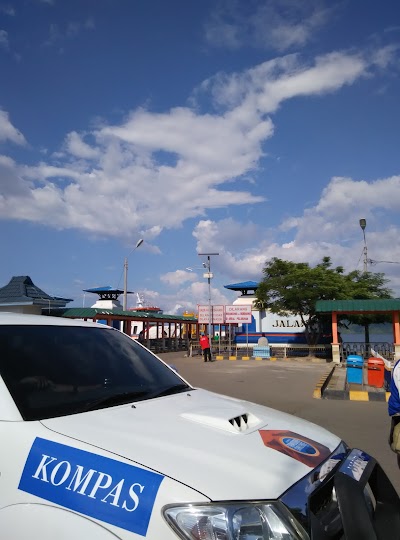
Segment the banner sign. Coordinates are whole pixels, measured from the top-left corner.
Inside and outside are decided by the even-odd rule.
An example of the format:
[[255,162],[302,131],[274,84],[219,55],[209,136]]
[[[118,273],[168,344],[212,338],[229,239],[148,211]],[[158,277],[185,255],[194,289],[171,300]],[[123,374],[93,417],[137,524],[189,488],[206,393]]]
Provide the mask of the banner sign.
[[232,323],[251,323],[252,321],[251,309],[251,305],[226,305],[225,308],[225,322],[229,324]]
[[[252,323],[251,305],[211,305],[211,324]],[[203,324],[208,324],[210,317],[210,305],[198,305],[198,323]]]
[[[224,324],[224,307],[226,306],[220,305],[211,305],[211,320],[212,324]],[[198,305],[198,323],[203,324],[208,324],[210,317],[210,305]]]

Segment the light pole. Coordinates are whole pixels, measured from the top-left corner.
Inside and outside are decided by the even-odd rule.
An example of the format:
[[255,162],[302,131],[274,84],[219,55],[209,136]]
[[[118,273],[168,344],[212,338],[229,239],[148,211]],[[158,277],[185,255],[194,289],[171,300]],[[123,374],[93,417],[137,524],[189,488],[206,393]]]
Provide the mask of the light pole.
[[212,313],[211,294],[211,280],[213,277],[211,270],[211,256],[216,256],[220,253],[198,253],[199,256],[207,256],[207,262],[202,265],[208,270],[203,275],[204,278],[207,278],[208,284],[208,301],[209,307],[208,328],[208,335],[210,340],[211,338]]
[[134,250],[138,248],[143,242],[143,239],[139,239],[135,246],[127,256],[124,260],[124,283],[123,304],[123,310],[126,311],[127,309],[127,289],[128,263],[128,258]]
[[367,264],[368,266],[367,246],[365,233],[366,223],[366,219],[363,218],[358,221],[363,232],[364,244],[364,251],[363,249],[364,257],[364,262],[363,271],[365,274],[368,270]]

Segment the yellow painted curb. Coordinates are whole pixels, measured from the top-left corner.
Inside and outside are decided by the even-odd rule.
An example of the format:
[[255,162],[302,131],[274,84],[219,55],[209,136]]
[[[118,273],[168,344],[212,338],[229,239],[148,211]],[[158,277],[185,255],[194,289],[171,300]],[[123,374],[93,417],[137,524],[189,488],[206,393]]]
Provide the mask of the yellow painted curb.
[[313,398],[320,399],[321,399],[322,395],[321,390],[321,388],[315,388],[313,392]]
[[248,356],[244,356],[243,355],[242,360],[250,360],[250,357]]
[[349,398],[350,400],[365,401],[369,401],[369,396],[367,391],[360,391],[350,390],[349,393]]
[[270,361],[277,361],[277,358],[275,357],[270,357]]
[[235,356],[229,356],[229,360],[237,360],[237,357]]
[[216,358],[216,360],[222,360],[225,358],[221,355],[222,356],[217,355]]
[[329,369],[329,371],[322,376],[318,383],[317,383],[313,392],[313,398],[320,399],[322,399],[322,389],[327,382],[328,378],[332,375],[333,371],[333,369]]
[[255,357],[255,360],[257,361],[261,361],[264,359],[261,357]]

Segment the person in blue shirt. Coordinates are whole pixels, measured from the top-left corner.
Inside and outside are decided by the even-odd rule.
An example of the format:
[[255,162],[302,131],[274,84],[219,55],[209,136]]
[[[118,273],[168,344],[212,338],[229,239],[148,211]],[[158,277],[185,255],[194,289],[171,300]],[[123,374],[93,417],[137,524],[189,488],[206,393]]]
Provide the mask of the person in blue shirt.
[[389,439],[389,443],[393,451],[397,453],[397,462],[400,469],[400,448],[397,450],[392,447],[393,437],[395,426],[400,423],[400,392],[399,394],[400,386],[400,360],[398,360],[395,365],[392,371],[392,375],[390,385],[390,396],[388,402],[388,412],[391,419],[391,426]]

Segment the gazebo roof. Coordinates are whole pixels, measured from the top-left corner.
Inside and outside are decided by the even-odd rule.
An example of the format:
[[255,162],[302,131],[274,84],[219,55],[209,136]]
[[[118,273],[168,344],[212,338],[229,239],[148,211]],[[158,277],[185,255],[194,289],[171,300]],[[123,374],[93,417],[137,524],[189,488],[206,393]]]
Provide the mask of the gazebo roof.
[[100,286],[102,287],[91,288],[89,289],[85,289],[84,292],[94,293],[98,294],[103,293],[111,293],[122,294],[124,291],[120,289],[109,286]]
[[[119,296],[124,293],[124,290],[109,286],[102,286],[100,287],[85,289],[84,292],[93,293],[98,295],[100,300],[118,300]],[[132,294],[132,291],[127,291],[126,290],[127,294]]]
[[239,291],[246,295],[249,290],[254,290],[254,291],[258,288],[259,284],[258,282],[252,281],[244,281],[246,282],[242,282],[233,284],[225,285],[224,288],[235,291]]

